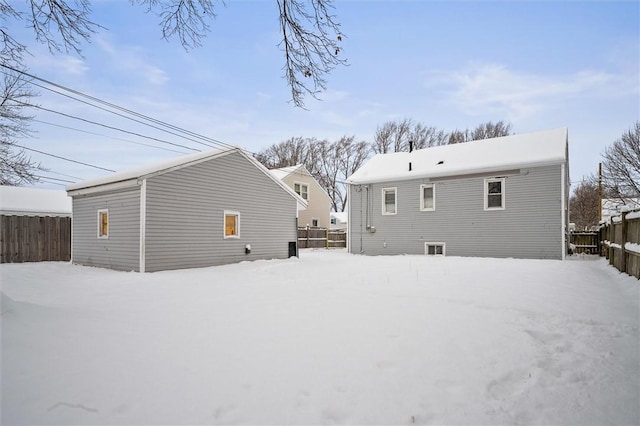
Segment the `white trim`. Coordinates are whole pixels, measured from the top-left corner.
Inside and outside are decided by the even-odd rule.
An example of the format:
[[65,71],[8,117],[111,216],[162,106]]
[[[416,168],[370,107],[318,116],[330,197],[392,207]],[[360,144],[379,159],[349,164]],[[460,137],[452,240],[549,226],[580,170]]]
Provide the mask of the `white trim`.
[[[297,181],[293,181],[293,190],[297,193],[295,190],[295,185],[299,185],[300,187],[300,194],[298,194],[302,199],[308,202],[310,198],[309,184],[304,182]],[[306,187],[306,197],[305,199],[302,195],[302,186]]]
[[[506,204],[505,206],[506,194],[506,178],[502,177],[496,178],[484,178],[484,210],[486,211],[505,210]],[[488,188],[489,184],[495,182],[501,182],[501,207],[488,207]]]
[[[97,227],[96,231],[97,233],[96,235],[98,239],[108,239],[109,237],[110,229],[110,225],[109,210],[107,209],[98,209],[97,212]],[[105,235],[101,235],[102,226],[101,215],[102,213],[106,213],[107,219],[107,232]]]
[[139,272],[144,273],[146,266],[146,199],[147,179],[143,179],[141,184],[140,193],[140,237],[139,260]]
[[567,240],[568,231],[566,222],[567,208],[565,197],[566,174],[566,167],[563,163],[561,166],[561,228],[562,236],[561,259],[565,260],[566,253],[567,249]]
[[137,178],[116,182],[104,184],[99,186],[93,186],[71,190],[66,191],[70,197],[76,196],[87,195],[101,192],[110,191],[114,191],[131,187],[134,187],[138,185],[138,181]]
[[[387,215],[395,215],[397,214],[398,196],[397,187],[383,187],[381,190],[382,197],[381,208],[381,214],[386,216]],[[394,193],[394,212],[386,212],[386,208],[385,210],[386,205],[385,194],[386,192],[390,192],[393,191]]]
[[[436,209],[436,187],[435,183],[432,183],[428,184],[421,184],[420,187],[420,211],[435,211]],[[432,188],[433,207],[429,208],[425,208],[424,205],[424,189],[429,187]]]
[[[223,217],[223,239],[239,239],[240,237],[240,213],[237,211],[224,210]],[[226,233],[226,217],[228,216],[236,216],[236,234],[227,236]]]
[[[425,255],[428,256],[446,256],[446,243],[444,242],[425,242]],[[442,248],[442,254],[436,254],[430,255],[428,252],[428,247],[430,246],[441,246]]]

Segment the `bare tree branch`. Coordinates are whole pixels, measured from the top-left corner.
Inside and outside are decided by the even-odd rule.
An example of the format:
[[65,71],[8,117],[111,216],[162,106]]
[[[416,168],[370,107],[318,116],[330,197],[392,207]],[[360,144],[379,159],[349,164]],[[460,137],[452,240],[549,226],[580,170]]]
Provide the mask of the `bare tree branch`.
[[15,146],[16,139],[28,137],[33,133],[28,127],[32,116],[26,115],[23,105],[30,99],[38,95],[31,90],[29,82],[23,78],[23,74],[5,70],[2,74],[0,89],[0,185],[19,185],[37,182],[39,180],[35,173],[46,170],[38,163],[32,161],[23,150]]
[[[293,104],[304,109],[304,94],[308,93],[316,99],[319,92],[326,89],[326,77],[337,65],[347,65],[346,60],[339,57],[341,50],[340,43],[344,37],[334,15],[330,12],[333,8],[331,0],[311,0],[312,12],[309,12],[304,2],[300,0],[276,0],[279,9],[282,40],[279,45],[285,54],[284,77],[290,86]],[[307,83],[304,79],[311,79],[311,84]]]
[[603,173],[603,184],[609,196],[620,198],[633,197],[640,197],[640,121],[637,121],[632,128],[624,132],[621,137],[612,143],[612,145],[606,148],[602,155],[603,159],[602,165]]

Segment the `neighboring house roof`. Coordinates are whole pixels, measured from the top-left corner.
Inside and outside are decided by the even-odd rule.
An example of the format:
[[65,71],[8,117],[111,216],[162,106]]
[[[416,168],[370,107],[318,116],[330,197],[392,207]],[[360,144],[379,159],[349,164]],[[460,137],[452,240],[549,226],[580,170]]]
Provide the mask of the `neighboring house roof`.
[[331,212],[330,215],[331,218],[335,218],[339,223],[347,223],[348,219],[348,214],[345,210],[345,212]]
[[502,137],[428,148],[406,152],[379,154],[374,157],[347,179],[348,183],[356,184],[398,180],[405,180],[426,177],[432,178],[471,174],[496,172],[523,167],[531,167],[561,164],[567,162],[567,150],[568,132],[566,127],[557,129]]
[[237,146],[224,149],[214,149],[178,157],[135,168],[130,169],[117,172],[98,178],[88,180],[69,185],[66,188],[70,195],[75,195],[81,193],[97,192],[119,184],[124,184],[134,182],[138,180],[169,172],[234,153],[238,153],[243,156],[266,175],[269,178],[275,182],[294,198],[298,203],[299,209],[304,209],[309,205],[290,188],[278,179],[265,167],[253,157]]
[[64,190],[52,190],[36,188],[32,188],[8,186],[0,186],[0,214],[10,215],[49,216],[71,216],[72,208],[72,200]]
[[292,173],[298,171],[298,173],[307,175],[311,176],[307,169],[301,164],[275,169],[270,170],[278,179],[282,180]]
[[269,170],[274,176],[280,180],[283,180],[290,175],[294,173],[301,176],[305,176],[314,180],[329,199],[330,197],[326,190],[325,190],[302,163],[297,165],[274,169]]

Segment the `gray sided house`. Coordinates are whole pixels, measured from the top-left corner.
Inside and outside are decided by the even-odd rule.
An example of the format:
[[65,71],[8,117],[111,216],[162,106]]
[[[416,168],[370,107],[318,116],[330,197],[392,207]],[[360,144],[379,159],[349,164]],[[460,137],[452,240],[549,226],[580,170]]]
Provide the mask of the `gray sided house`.
[[67,190],[73,201],[72,262],[78,264],[143,272],[212,266],[248,260],[283,258],[296,254],[297,228],[297,211],[306,207],[306,203],[251,156],[238,148],[192,154],[138,169],[120,172],[101,178],[70,185]]
[[569,179],[568,160],[568,133],[566,128],[429,148],[414,151],[376,155],[348,179],[348,252],[375,255],[420,254],[431,255],[550,259],[564,259],[567,249]]

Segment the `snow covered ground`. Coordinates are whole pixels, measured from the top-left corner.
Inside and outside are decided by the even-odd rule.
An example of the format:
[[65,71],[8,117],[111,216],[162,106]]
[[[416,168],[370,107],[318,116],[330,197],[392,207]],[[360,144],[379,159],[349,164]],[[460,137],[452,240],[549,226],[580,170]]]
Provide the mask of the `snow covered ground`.
[[602,260],[550,261],[409,256],[369,257],[324,250],[302,252],[300,259],[260,261],[210,268],[140,274],[54,263],[0,265],[2,300],[2,368],[1,372],[2,424],[505,424],[639,424],[640,416],[639,281],[615,270]]

